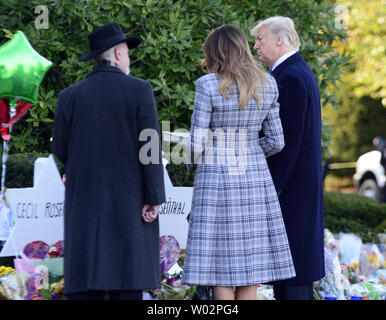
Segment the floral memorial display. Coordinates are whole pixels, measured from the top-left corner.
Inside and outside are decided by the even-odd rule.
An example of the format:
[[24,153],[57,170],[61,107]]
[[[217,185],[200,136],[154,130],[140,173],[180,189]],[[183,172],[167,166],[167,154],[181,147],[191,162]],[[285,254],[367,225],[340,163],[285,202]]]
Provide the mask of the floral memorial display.
[[[321,280],[314,283],[314,300],[384,300],[386,296],[386,238],[384,234],[379,234],[379,243],[367,243],[363,244],[361,239],[355,235],[342,233],[334,235],[327,229],[325,229],[325,260],[326,276]],[[27,259],[14,259],[15,268],[0,266],[0,299],[15,300],[56,300],[65,299],[63,292],[64,281],[63,268],[64,241],[59,241],[50,245],[42,241],[36,240],[25,245],[23,253]],[[180,248],[178,241],[171,235],[162,235],[160,239],[160,266],[161,270],[160,289],[143,291],[143,300],[173,300],[212,299],[212,295],[205,293],[210,288],[181,285],[181,278],[183,271],[183,265],[184,253]],[[275,300],[272,286],[261,284],[257,286],[257,300]]]
[[338,300],[384,300],[386,297],[386,244],[384,234],[379,234],[379,244],[369,243],[363,244],[361,239],[357,236],[353,234],[347,234],[341,233],[334,236],[327,228],[325,231],[325,256],[326,274],[325,278],[314,284],[315,299]]

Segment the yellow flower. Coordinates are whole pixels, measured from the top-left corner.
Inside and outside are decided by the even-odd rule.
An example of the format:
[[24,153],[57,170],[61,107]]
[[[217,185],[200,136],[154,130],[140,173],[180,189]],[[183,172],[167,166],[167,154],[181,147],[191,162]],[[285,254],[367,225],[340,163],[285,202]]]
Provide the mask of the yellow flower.
[[2,277],[9,274],[15,274],[15,269],[11,268],[13,267],[8,267],[2,266],[0,268],[0,277]]
[[63,292],[64,282],[64,278],[63,278],[58,282],[53,284],[53,288],[52,286],[51,290],[58,294],[64,293]]

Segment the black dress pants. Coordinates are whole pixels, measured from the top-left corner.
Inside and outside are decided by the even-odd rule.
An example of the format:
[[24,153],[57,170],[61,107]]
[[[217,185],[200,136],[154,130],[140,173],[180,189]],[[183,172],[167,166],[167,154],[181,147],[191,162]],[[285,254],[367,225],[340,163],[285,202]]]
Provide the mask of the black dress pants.
[[116,291],[118,290],[108,291],[90,290],[90,291],[68,294],[66,296],[68,301],[69,300],[102,300],[104,297],[107,292],[110,300],[142,300],[142,291]]
[[274,285],[273,288],[276,301],[277,300],[314,300],[313,293],[313,283],[307,283],[309,284],[299,285],[294,285],[284,286]]

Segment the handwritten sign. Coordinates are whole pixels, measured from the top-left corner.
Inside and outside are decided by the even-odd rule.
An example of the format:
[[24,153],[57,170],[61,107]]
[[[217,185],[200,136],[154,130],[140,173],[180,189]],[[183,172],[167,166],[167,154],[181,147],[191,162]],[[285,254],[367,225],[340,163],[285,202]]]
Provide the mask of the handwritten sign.
[[63,239],[64,232],[63,228],[64,206],[64,186],[52,155],[47,158],[39,158],[35,161],[34,174],[34,186],[31,188],[22,188],[8,189],[5,194],[6,201],[12,212],[15,224],[1,252],[0,256],[10,256],[21,255],[24,247],[27,243],[38,240],[51,244]]

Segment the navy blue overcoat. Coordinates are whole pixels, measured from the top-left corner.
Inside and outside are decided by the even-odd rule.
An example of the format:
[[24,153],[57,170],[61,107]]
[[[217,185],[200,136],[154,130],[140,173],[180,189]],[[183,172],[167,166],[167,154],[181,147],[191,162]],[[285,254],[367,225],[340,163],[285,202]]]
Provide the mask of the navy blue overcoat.
[[273,283],[280,285],[291,285],[304,284],[318,280],[324,277],[325,273],[324,254],[324,226],[323,185],[321,143],[321,110],[320,95],[316,80],[311,70],[300,54],[296,53],[288,58],[275,69],[272,74],[277,81],[279,92],[280,113],[285,139],[285,147],[281,152],[267,159],[274,183],[279,197],[297,277]]

